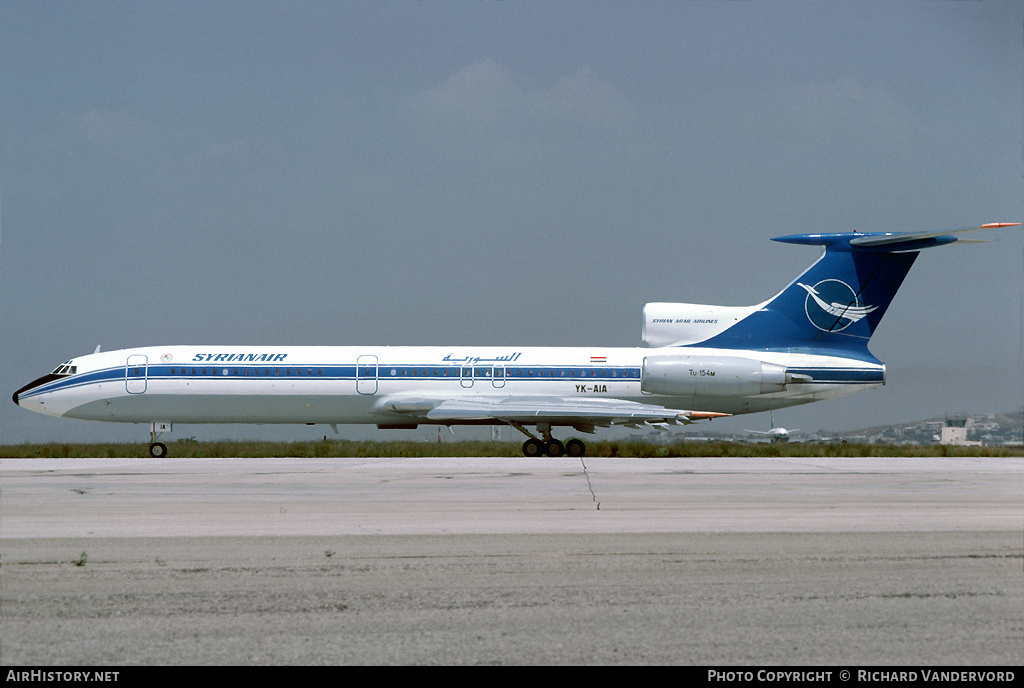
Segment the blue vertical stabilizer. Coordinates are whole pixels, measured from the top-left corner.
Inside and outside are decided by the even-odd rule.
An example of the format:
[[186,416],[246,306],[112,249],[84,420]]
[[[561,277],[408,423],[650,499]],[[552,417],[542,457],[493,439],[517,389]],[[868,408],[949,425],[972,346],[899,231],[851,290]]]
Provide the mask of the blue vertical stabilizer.
[[959,241],[954,234],[1002,225],[988,225],[983,227],[924,233],[865,233],[802,234],[779,237],[773,240],[787,243],[824,246],[823,255],[786,288],[730,327],[701,342],[691,342],[689,346],[830,354],[874,361],[867,344],[921,250]]

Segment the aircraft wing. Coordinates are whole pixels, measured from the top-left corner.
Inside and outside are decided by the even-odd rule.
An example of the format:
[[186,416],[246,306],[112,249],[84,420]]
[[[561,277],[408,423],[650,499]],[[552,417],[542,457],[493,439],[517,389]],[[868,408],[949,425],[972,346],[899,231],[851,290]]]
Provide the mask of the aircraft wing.
[[724,413],[678,410],[651,404],[613,399],[541,396],[537,397],[516,397],[474,396],[445,399],[407,398],[387,398],[380,406],[380,410],[395,412],[421,418],[426,422],[443,424],[493,420],[512,423],[532,424],[540,422],[562,425],[570,425],[583,432],[592,432],[593,428],[620,425],[635,427],[645,424],[689,424],[702,420],[730,415]]

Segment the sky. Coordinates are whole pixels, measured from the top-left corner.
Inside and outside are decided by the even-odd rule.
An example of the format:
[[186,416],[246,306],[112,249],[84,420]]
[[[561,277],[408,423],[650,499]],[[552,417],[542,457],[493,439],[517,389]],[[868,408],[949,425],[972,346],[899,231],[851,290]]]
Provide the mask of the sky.
[[[102,350],[168,344],[639,346],[642,305],[653,300],[749,306],[773,295],[818,257],[818,249],[771,242],[770,237],[809,232],[937,230],[1024,219],[1024,4],[1008,0],[968,2],[640,2],[489,0],[384,0],[377,2],[92,2],[0,0],[0,386],[6,395],[75,356]],[[939,248],[922,253],[872,340],[871,351],[889,367],[885,388],[775,412],[775,425],[840,432],[949,414],[1007,412],[1024,406],[1024,230],[989,231],[990,243]],[[146,441],[146,427],[49,418],[0,402],[0,441]],[[173,437],[314,439],[322,427],[177,426]],[[767,413],[704,425],[707,430],[769,429]],[[381,436],[374,430],[342,428],[343,437]]]

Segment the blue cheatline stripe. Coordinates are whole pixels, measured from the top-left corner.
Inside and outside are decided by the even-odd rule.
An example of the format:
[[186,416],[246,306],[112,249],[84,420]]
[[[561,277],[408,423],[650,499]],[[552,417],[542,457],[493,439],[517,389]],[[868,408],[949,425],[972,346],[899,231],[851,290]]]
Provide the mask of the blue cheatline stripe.
[[[379,379],[427,380],[450,379],[455,381],[471,377],[475,380],[538,380],[565,381],[575,380],[614,381],[639,381],[641,374],[640,367],[606,366],[599,367],[581,366],[520,366],[499,368],[504,374],[495,377],[492,366],[468,366],[464,377],[461,367],[444,367],[393,364],[395,365],[359,366],[359,379]],[[136,376],[147,381],[192,379],[271,380],[290,379],[294,380],[355,381],[357,377],[357,365],[249,366],[217,365],[148,365],[145,375]],[[125,365],[68,376],[48,383],[20,395],[26,399],[39,394],[107,382],[119,383],[133,378],[130,370],[146,366],[131,366],[127,376]]]
[[[367,367],[360,370],[360,379],[451,380],[473,379],[477,381],[500,379],[507,383],[519,380],[540,381],[639,381],[642,372],[640,367],[537,366],[505,367],[502,376],[494,376],[493,367],[468,367],[464,377],[461,368],[394,364],[375,368]],[[289,379],[294,380],[353,381],[357,379],[357,367],[353,365],[258,366],[150,365],[145,376],[148,381],[189,379],[274,380]],[[880,368],[795,368],[787,368],[790,373],[809,376],[813,384],[863,384],[884,382],[884,371]],[[53,381],[20,395],[27,399],[39,394],[105,382],[118,383],[126,379],[125,366],[69,376]]]
[[884,378],[884,371],[880,368],[865,369],[861,368],[795,368],[789,367],[786,372],[794,374],[811,376],[813,383],[852,384],[882,382]]
[[122,366],[118,368],[93,371],[88,373],[71,375],[51,382],[21,394],[19,398],[28,398],[40,394],[60,390],[67,389],[105,382],[115,379],[124,380],[125,376],[125,368]]

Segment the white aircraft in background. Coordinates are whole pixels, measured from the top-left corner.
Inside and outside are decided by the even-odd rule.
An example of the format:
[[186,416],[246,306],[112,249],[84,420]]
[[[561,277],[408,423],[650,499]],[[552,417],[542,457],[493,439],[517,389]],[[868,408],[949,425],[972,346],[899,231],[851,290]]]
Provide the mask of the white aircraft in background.
[[821,257],[777,295],[752,307],[732,307],[677,303],[649,303],[643,308],[643,348],[486,346],[482,347],[280,346],[157,346],[95,353],[72,359],[13,393],[14,402],[29,410],[60,417],[151,425],[151,456],[165,456],[167,446],[155,440],[175,423],[329,424],[375,424],[380,428],[414,428],[420,425],[508,424],[528,436],[522,447],[526,456],[584,455],[585,444],[575,437],[563,443],[552,436],[553,427],[570,427],[587,434],[599,427],[684,424],[733,414],[752,413],[832,398],[885,384],[885,366],[868,351],[867,343],[921,249],[957,242],[959,233],[1020,224],[996,223],[979,227],[934,232],[802,234],[776,238],[777,242],[823,246]]
[[791,432],[797,431],[779,427],[773,427],[770,431],[746,430],[744,431],[767,436],[770,442],[788,442],[790,438]]
[[[761,435],[765,435],[770,442],[788,442],[792,432],[796,432],[798,429],[790,430],[782,427],[778,427],[774,425],[773,413],[770,409],[770,431],[762,431],[750,429],[743,429],[747,432]],[[805,288],[806,290],[806,285],[799,285]]]

